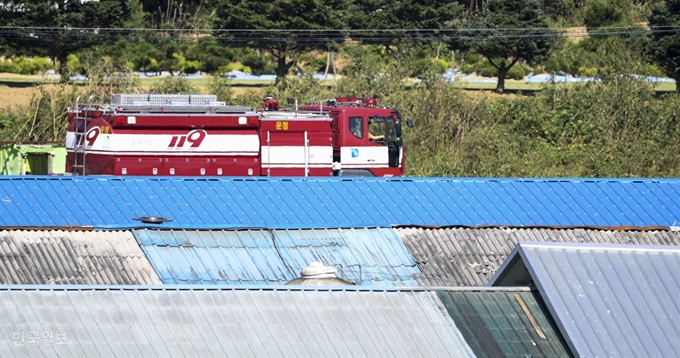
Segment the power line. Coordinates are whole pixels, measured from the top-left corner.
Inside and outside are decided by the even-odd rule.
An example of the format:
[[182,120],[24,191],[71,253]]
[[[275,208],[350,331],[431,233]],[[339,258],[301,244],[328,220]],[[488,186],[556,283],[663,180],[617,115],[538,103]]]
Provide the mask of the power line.
[[[441,29],[339,29],[162,29],[140,28],[110,28],[88,27],[58,27],[54,26],[48,27],[5,26],[0,26],[0,30],[10,29],[11,30],[18,29],[35,31],[40,30],[46,30],[61,31],[65,30],[76,31],[118,31],[141,32],[157,32],[161,33],[174,32],[208,33],[215,32],[313,32],[386,32],[439,32],[462,31],[487,31],[491,29],[487,28],[463,28]],[[645,28],[654,29],[678,29],[680,26],[668,25],[661,26],[637,25],[630,25],[628,26],[614,26],[594,27],[590,30],[603,30],[603,31]],[[520,28],[512,27],[506,28],[494,28],[493,30],[505,31],[518,30],[522,31],[527,30],[546,30],[562,32],[585,27],[522,27]]]
[[81,28],[0,26],[0,38],[29,40],[50,39],[60,37],[64,39],[77,39],[103,37],[138,40],[145,39],[162,39],[161,35],[175,35],[174,40],[192,42],[202,35],[211,35],[220,41],[237,43],[258,42],[293,42],[301,44],[314,44],[349,39],[357,41],[378,42],[390,41],[399,38],[416,41],[489,40],[562,37],[595,37],[619,35],[637,35],[680,32],[679,26],[624,26],[592,28],[584,31],[579,28],[504,28],[488,29],[484,28],[462,29],[192,29],[168,29],[116,28]]

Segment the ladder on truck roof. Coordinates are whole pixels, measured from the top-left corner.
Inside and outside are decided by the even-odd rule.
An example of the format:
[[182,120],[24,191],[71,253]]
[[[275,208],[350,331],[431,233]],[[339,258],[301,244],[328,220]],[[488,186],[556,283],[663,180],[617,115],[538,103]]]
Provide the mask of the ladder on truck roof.
[[76,100],[76,110],[74,118],[74,135],[72,172],[72,175],[86,175],[86,163],[87,145],[86,136],[88,128],[88,122],[90,118],[90,111],[94,109],[92,101],[96,99],[100,101],[100,97],[96,95],[90,95],[88,98],[86,103],[80,103],[81,97],[86,95],[79,95]]
[[218,101],[216,95],[208,94],[196,94],[181,93],[177,94],[112,94],[112,103],[104,109],[108,112],[162,113],[217,113],[250,114],[254,115],[256,112],[253,107],[228,105],[224,102]]

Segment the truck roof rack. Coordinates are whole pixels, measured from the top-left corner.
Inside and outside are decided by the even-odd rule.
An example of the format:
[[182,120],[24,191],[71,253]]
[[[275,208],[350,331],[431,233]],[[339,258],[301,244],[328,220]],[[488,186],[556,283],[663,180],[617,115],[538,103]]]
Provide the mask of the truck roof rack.
[[113,94],[111,104],[102,106],[102,110],[116,112],[169,113],[224,113],[255,114],[255,108],[246,106],[232,106],[217,100],[217,96],[209,94]]

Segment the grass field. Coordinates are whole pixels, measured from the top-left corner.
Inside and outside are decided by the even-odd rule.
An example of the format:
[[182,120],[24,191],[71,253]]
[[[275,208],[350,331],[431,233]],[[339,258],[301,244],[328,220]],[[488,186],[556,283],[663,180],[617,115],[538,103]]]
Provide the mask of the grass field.
[[[45,80],[39,75],[34,76],[0,73],[0,109],[5,109],[28,104],[32,95],[36,92],[35,86],[39,84],[45,84],[49,86],[58,86],[56,81]],[[511,93],[523,92],[528,93],[541,90],[545,84],[537,83],[527,83],[524,81],[506,80],[506,92]],[[230,80],[232,87],[236,92],[256,88],[266,87],[272,85],[274,81],[260,80]],[[472,91],[489,91],[495,88],[495,83],[487,83],[455,82],[450,85]],[[211,79],[208,78],[201,78],[199,79],[188,79],[192,85],[204,91]],[[660,83],[656,85],[656,90],[660,92],[667,92],[675,90],[675,83]],[[162,80],[162,78],[141,78],[140,82],[143,87],[147,88]],[[330,80],[322,80],[321,83],[328,86],[333,86],[334,82]],[[562,84],[568,86],[571,84]]]

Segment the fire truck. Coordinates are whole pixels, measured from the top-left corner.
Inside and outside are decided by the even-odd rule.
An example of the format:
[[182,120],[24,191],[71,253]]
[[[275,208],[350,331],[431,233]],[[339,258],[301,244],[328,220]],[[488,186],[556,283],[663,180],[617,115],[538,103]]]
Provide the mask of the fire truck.
[[66,139],[67,158],[66,171],[68,175],[165,176],[400,176],[404,173],[404,160],[401,113],[393,109],[366,106],[363,99],[350,105],[336,101],[329,101],[325,104],[298,106],[295,100],[295,110],[271,110],[229,105],[218,101],[215,94],[113,94],[110,103],[104,104],[98,96],[80,97],[68,112],[68,129]]

